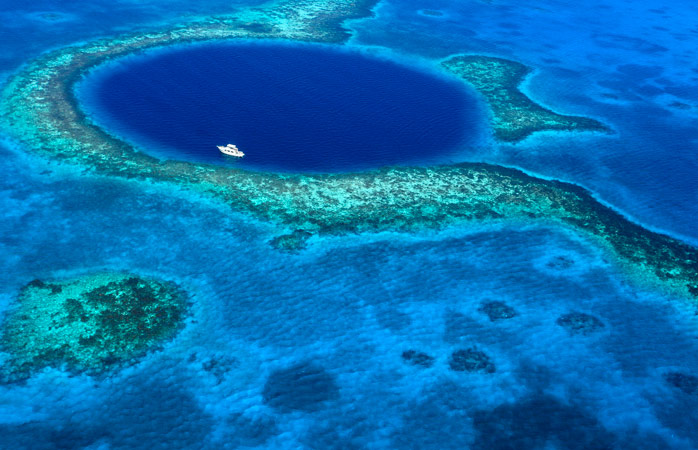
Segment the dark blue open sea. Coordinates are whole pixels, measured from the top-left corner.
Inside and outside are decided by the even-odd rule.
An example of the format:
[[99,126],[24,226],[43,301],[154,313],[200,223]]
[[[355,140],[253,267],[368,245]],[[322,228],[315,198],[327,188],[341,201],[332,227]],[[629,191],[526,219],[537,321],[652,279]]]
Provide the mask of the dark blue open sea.
[[[78,168],[41,159],[4,134],[0,137],[0,315],[12,309],[20,289],[32,280],[58,278],[96,270],[130,270],[176,281],[192,293],[191,317],[175,339],[123,369],[98,378],[48,367],[21,383],[0,384],[0,449],[469,449],[698,449],[698,377],[698,315],[685,301],[630,280],[593,242],[548,224],[456,226],[434,231],[311,237],[302,253],[281,253],[268,244],[289,229],[235,212],[217,200],[168,185],[85,174]],[[349,22],[352,35],[345,49],[280,43],[186,47],[134,56],[96,72],[79,93],[88,116],[157,157],[235,165],[256,170],[338,172],[385,166],[478,161],[520,168],[531,174],[576,183],[642,225],[698,245],[698,3],[681,0],[539,0],[381,0],[372,17]],[[76,43],[233,11],[260,1],[90,0],[79,2],[3,0],[0,4],[0,83],[44,52]],[[486,125],[486,114],[473,90],[436,71],[440,60],[463,52],[517,60],[536,69],[522,87],[531,98],[558,112],[593,117],[613,127],[614,134],[540,133],[518,144],[494,144]],[[487,353],[492,369],[473,372],[455,370],[470,348]],[[590,314],[601,323],[592,332],[570,332],[560,319],[572,313]],[[214,146],[233,142],[249,155],[240,162],[221,160]],[[489,316],[494,301],[509,306]]]

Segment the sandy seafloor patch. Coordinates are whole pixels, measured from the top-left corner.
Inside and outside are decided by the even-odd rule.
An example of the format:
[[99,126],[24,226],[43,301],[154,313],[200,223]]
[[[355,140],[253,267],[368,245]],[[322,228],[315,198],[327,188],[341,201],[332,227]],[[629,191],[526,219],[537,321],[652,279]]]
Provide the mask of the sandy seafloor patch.
[[[695,448],[698,444],[698,392],[687,392],[666,383],[666,372],[698,373],[697,322],[693,312],[672,298],[628,284],[594,247],[571,234],[539,226],[456,228],[413,236],[393,234],[310,239],[308,249],[296,255],[276,252],[266,242],[285,231],[231,212],[221,204],[164,186],[81,175],[80,171],[27,157],[4,140],[0,145],[0,257],[6,268],[0,272],[0,308],[5,309],[20,287],[32,279],[99,268],[143,270],[177,280],[193,294],[192,323],[171,343],[129,368],[102,380],[47,370],[20,385],[0,386],[0,449],[111,448],[544,448]],[[378,45],[437,59],[457,52],[482,53],[515,59],[541,69],[528,85],[529,93],[563,113],[585,113],[610,123],[619,133],[609,137],[542,134],[517,145],[483,148],[462,158],[502,163],[585,185],[614,206],[645,223],[698,242],[695,128],[695,64],[690,60],[697,35],[690,7],[677,2],[572,6],[571,2],[538,2],[535,8],[514,2],[388,1],[378,9],[377,18],[354,22],[357,33],[351,45]],[[151,24],[177,20],[179,14],[226,12],[229,3],[180,3],[91,2],[89,7],[61,9],[53,3],[4,7],[1,72],[6,73],[47,48]],[[496,369],[494,373],[455,372],[448,367],[453,351],[475,347],[489,356]],[[604,326],[588,333],[573,333],[556,322],[571,311],[594,315]],[[503,301],[517,312],[513,318],[491,321],[479,307],[492,300]],[[405,363],[400,355],[411,348],[434,358],[430,368]],[[45,11],[65,13],[65,20],[41,21],[25,35],[29,22]],[[289,370],[311,374],[289,388]],[[418,14],[422,9],[443,11],[442,17]],[[691,110],[667,106],[676,100],[690,106]],[[265,392],[281,393],[266,403]]]

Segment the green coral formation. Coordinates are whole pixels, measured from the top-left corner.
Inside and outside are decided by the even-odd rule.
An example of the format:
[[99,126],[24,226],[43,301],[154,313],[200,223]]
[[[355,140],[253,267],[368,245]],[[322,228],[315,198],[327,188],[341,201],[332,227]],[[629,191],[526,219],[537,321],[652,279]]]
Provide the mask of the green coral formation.
[[[222,199],[235,209],[293,229],[332,234],[437,228],[457,223],[503,221],[535,221],[565,226],[596,240],[615,255],[622,264],[643,279],[662,282],[698,299],[698,250],[678,240],[642,228],[595,200],[588,192],[574,185],[531,177],[519,171],[485,164],[466,164],[427,168],[390,168],[357,174],[303,175],[260,173],[186,162],[158,160],[113,137],[91,123],[78,108],[72,87],[88,69],[111,59],[148,48],[204,40],[250,37],[336,42],[346,35],[340,24],[343,18],[366,14],[373,2],[290,0],[238,12],[235,16],[207,19],[168,30],[94,42],[49,53],[16,74],[5,87],[0,98],[0,116],[7,131],[27,147],[41,154],[83,166],[101,174],[172,183]],[[517,139],[546,125],[579,129],[606,129],[600,123],[588,119],[559,116],[538,107],[515,88],[528,69],[510,61],[479,57],[460,57],[450,60],[451,67],[481,67],[467,71],[457,70],[468,81],[477,74],[487,80],[479,88],[500,101],[491,103],[514,132],[502,136]],[[279,239],[276,244],[303,242],[305,234]]]
[[48,283],[36,279],[24,287],[19,294],[16,305],[6,315],[0,345],[11,357],[3,369],[5,377],[10,380],[23,379],[46,367],[63,367],[73,372],[101,373],[116,365],[140,355],[173,337],[182,324],[187,308],[186,296],[175,284],[123,273],[100,273],[73,279]]
[[538,131],[596,131],[609,132],[609,128],[597,121],[590,118],[558,114],[535,103],[517,88],[531,71],[529,67],[514,61],[486,56],[457,56],[442,62],[442,66],[471,84],[486,100],[492,112],[491,122],[496,139],[505,142],[517,142]]
[[447,225],[467,222],[518,221],[534,221],[561,225],[593,238],[618,257],[620,261],[647,280],[659,280],[677,287],[683,292],[698,298],[698,249],[667,236],[643,228],[595,200],[586,190],[571,184],[529,176],[517,170],[484,164],[467,164],[426,168],[392,168],[357,174],[309,175],[280,175],[227,171],[227,179],[219,179],[219,185],[210,189],[237,209],[246,211],[262,219],[313,232],[334,234],[439,228]]
[[270,241],[270,245],[274,248],[280,251],[290,253],[296,253],[307,248],[307,240],[312,237],[312,233],[300,229],[298,230],[294,230],[292,233],[279,236],[276,237]]

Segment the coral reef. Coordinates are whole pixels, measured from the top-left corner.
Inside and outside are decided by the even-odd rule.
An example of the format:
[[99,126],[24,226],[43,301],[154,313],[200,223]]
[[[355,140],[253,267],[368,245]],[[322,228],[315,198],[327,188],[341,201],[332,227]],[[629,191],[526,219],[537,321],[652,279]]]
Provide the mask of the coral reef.
[[276,237],[270,241],[270,245],[275,249],[283,252],[292,253],[298,252],[306,248],[307,241],[313,234],[309,232],[301,229],[296,229],[292,233],[283,235]]
[[483,352],[474,348],[469,348],[467,349],[461,349],[453,352],[449,361],[449,366],[452,371],[492,373],[496,371],[495,366],[487,355]]
[[484,302],[477,310],[484,313],[489,317],[490,321],[495,321],[505,319],[509,319],[515,317],[517,314],[515,310],[503,302],[499,301],[491,301],[487,302]]
[[240,363],[234,358],[223,355],[216,355],[205,360],[202,365],[202,369],[212,375],[216,380],[216,384],[219,384],[223,382],[230,371]]
[[668,106],[675,109],[684,110],[689,110],[692,108],[691,105],[682,102],[674,101],[675,102],[671,102]]
[[682,391],[687,394],[698,394],[698,377],[691,375],[686,374],[679,372],[670,372],[663,375],[666,382]]
[[321,408],[324,402],[337,398],[339,394],[339,390],[334,378],[321,367],[311,362],[302,362],[291,367],[273,372],[267,380],[262,394],[265,403],[283,412],[289,412],[294,410],[307,411],[313,411]]
[[597,318],[591,315],[579,312],[573,312],[560,316],[556,321],[557,324],[567,329],[572,334],[579,334],[588,335],[600,330],[600,329],[604,328],[604,324]]
[[415,350],[407,350],[402,353],[402,358],[406,363],[417,366],[421,366],[427,368],[432,367],[434,362],[434,357],[422,352]]
[[560,270],[565,270],[571,268],[575,263],[575,261],[569,257],[563,255],[559,255],[552,258],[546,263],[546,267],[553,269]]
[[[534,221],[568,227],[604,246],[639,281],[659,282],[683,295],[698,298],[698,250],[678,240],[643,228],[595,200],[587,191],[575,185],[532,177],[513,169],[473,163],[427,168],[390,168],[355,174],[303,175],[250,172],[223,167],[156,159],[118,140],[90,122],[79,109],[72,87],[90,68],[120,56],[154,47],[208,40],[240,38],[276,38],[322,42],[341,42],[347,35],[341,24],[343,19],[367,14],[374,1],[350,1],[288,0],[240,11],[234,15],[204,19],[169,29],[96,41],[51,52],[32,62],[8,81],[0,96],[0,126],[27,148],[49,157],[79,165],[100,174],[173,183],[192,190],[219,197],[236,210],[295,229],[315,233],[340,234],[354,232],[406,231],[424,228],[438,228],[459,222]],[[546,112],[514,88],[528,69],[508,61],[484,57],[457,57],[444,63],[445,67],[467,77],[484,76],[479,88],[485,96],[501,98],[497,104],[505,118],[497,119],[515,131],[504,136],[518,139],[541,124],[572,129],[606,129],[593,120],[560,116]]]
[[48,282],[35,280],[24,287],[19,294],[16,305],[6,315],[0,345],[10,356],[8,365],[3,368],[4,375],[10,380],[26,378],[46,367],[64,367],[71,371],[98,374],[140,355],[173,337],[181,326],[187,309],[185,294],[175,284],[123,273],[100,273],[67,280]]
[[634,446],[619,444],[619,437],[612,434],[592,415],[580,408],[573,405],[568,405],[549,395],[539,394],[516,402],[506,402],[491,410],[476,412],[473,417],[473,424],[478,436],[473,449],[538,449],[547,448],[584,449],[593,448],[597,449],[620,448],[629,448]]
[[590,118],[558,114],[535,103],[517,88],[532,70],[526,66],[517,62],[499,58],[472,55],[474,56],[457,56],[442,62],[443,67],[457,75],[473,86],[485,98],[492,112],[492,125],[496,139],[506,142],[517,142],[538,131],[595,131],[610,132],[609,128],[597,121]]

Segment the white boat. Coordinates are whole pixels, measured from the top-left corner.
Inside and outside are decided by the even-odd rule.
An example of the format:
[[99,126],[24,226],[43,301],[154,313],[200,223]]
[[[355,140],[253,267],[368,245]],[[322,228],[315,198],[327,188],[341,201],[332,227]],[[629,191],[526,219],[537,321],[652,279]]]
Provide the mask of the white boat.
[[240,157],[240,158],[244,156],[244,153],[238,149],[236,145],[232,144],[228,144],[227,146],[217,146],[217,147],[221,152],[222,153],[227,155],[236,157]]

